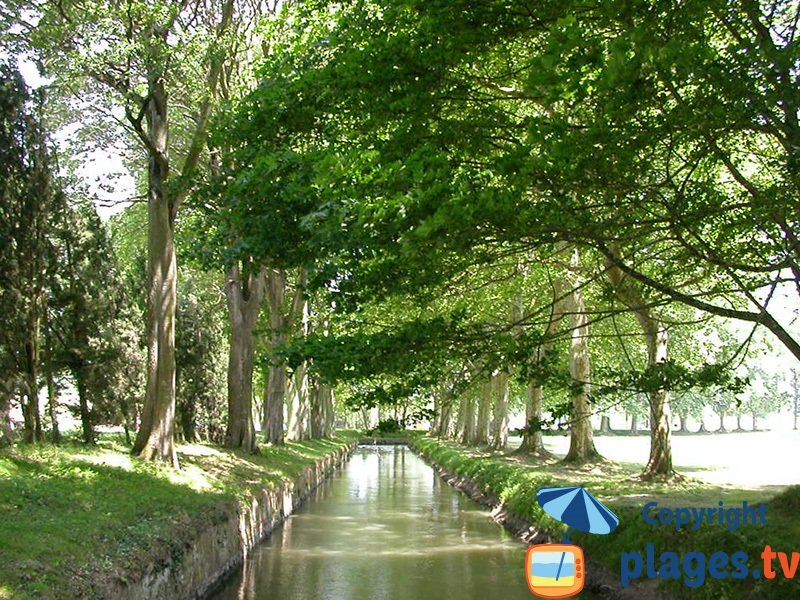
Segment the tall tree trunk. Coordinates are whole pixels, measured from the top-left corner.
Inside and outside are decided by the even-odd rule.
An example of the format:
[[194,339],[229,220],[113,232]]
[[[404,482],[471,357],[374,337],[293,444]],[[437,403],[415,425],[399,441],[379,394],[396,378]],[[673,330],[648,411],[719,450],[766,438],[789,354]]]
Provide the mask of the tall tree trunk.
[[310,439],[309,430],[310,408],[309,389],[306,362],[300,364],[293,374],[289,384],[289,398],[287,402],[288,409],[287,438],[296,441]]
[[724,424],[724,419],[726,415],[727,414],[723,411],[718,413],[719,417],[719,426],[717,430],[718,433],[726,432],[727,431]]
[[639,430],[639,426],[638,415],[634,413],[630,415],[631,419],[630,433],[634,434],[638,434]]
[[231,332],[227,383],[228,393],[228,421],[225,440],[225,445],[230,448],[240,448],[249,452],[257,452],[257,445],[252,406],[255,341],[254,333],[263,301],[266,284],[266,278],[263,272],[243,274],[239,265],[233,265],[226,273],[226,285],[225,289]]
[[95,445],[96,441],[91,410],[89,406],[88,390],[86,381],[90,367],[86,365],[81,365],[74,369],[74,374],[78,391],[79,401],[79,410],[82,428],[82,439],[85,444]]
[[324,430],[324,408],[322,405],[323,398],[322,397],[323,392],[322,387],[318,379],[314,377],[309,379],[309,396],[310,402],[309,435],[310,439],[317,439],[325,437]]
[[327,384],[321,384],[321,405],[324,409],[324,420],[323,437],[331,437],[335,432],[336,415],[335,412],[335,396],[333,388]]
[[687,424],[688,419],[686,415],[681,414],[680,416],[679,414],[680,424],[680,432],[683,433],[687,433],[688,431],[688,422]]
[[526,391],[526,432],[523,436],[519,451],[528,454],[536,456],[549,456],[550,454],[545,448],[543,440],[543,434],[541,429],[543,393],[544,389],[542,385],[535,381],[528,381]]
[[758,429],[757,417],[756,413],[752,413],[752,431],[757,431]]
[[[542,382],[535,379],[529,379],[526,391],[526,431],[518,452],[544,457],[550,456],[544,445],[541,427],[544,390]],[[553,339],[564,316],[564,295],[566,288],[564,281],[558,280],[553,283],[553,296],[551,304],[551,315],[541,343],[538,345],[533,362],[535,367],[539,367],[547,359],[553,344]]]
[[736,427],[736,431],[739,432],[744,431],[741,421],[742,417],[741,413],[736,415],[736,420],[737,424]]
[[493,415],[493,421],[491,445],[492,449],[505,449],[508,441],[508,415],[509,393],[509,374],[501,370],[494,378],[495,390],[495,401]]
[[[290,385],[291,391],[289,418],[287,434],[289,438],[298,441],[309,439],[310,435],[311,403],[308,378],[308,366],[304,361],[295,371]],[[294,299],[299,302],[298,308],[293,310],[301,315],[300,334],[305,337],[309,334],[311,325],[309,303],[302,295],[302,290],[298,288]],[[303,280],[302,285],[306,284]],[[289,317],[294,319],[293,315]]]
[[610,418],[608,415],[601,415],[601,422],[599,431],[602,433],[611,433]]
[[461,443],[466,444],[473,444],[475,437],[475,399],[471,394],[467,393],[462,396],[461,401],[460,415],[461,429]]
[[[265,408],[262,430],[266,432],[266,438],[268,442],[277,445],[282,445],[284,441],[284,408],[286,389],[286,366],[281,360],[273,356],[270,364],[264,404]],[[286,272],[281,269],[267,269],[267,296],[270,314],[270,346],[273,353],[284,346],[287,341],[285,310]]]
[[[668,361],[669,338],[667,330],[648,305],[638,283],[627,278],[614,261],[606,256],[605,263],[607,275],[614,287],[617,296],[633,313],[644,335],[647,349],[647,365],[650,370]],[[642,474],[644,478],[670,476],[674,473],[671,450],[671,410],[669,392],[664,388],[651,390],[649,394],[651,441],[649,460]]]
[[491,417],[491,410],[493,397],[492,390],[492,382],[489,380],[482,384],[478,406],[477,423],[474,432],[474,436],[470,443],[474,445],[484,445],[488,444],[489,421]]
[[433,433],[439,438],[448,438],[452,422],[454,399],[452,394],[446,386],[442,386],[441,394],[439,396],[439,413],[436,420],[436,427]]
[[57,407],[58,401],[56,387],[54,379],[52,364],[48,355],[46,378],[48,398],[48,415],[51,423],[52,441],[55,444],[61,444],[61,437],[57,415]]
[[24,400],[21,405],[23,414],[24,428],[24,442],[29,443],[37,443],[43,440],[38,394],[39,390],[38,373],[40,354],[40,336],[39,301],[34,297],[29,320],[28,336],[25,346]]
[[[146,391],[140,427],[132,452],[147,460],[162,461],[178,467],[175,445],[175,323],[177,300],[177,275],[174,239],[175,206],[164,188],[169,176],[167,96],[161,61],[154,59],[148,74],[148,98],[144,108],[148,131],[148,301],[147,340],[148,347]],[[155,44],[166,43],[166,32],[156,32],[154,27],[152,35]]]
[[589,320],[585,308],[581,279],[578,275],[579,263],[579,252],[574,249],[570,263],[570,282],[571,288],[564,300],[565,309],[570,315],[571,336],[569,358],[569,364],[571,380],[572,410],[570,433],[570,446],[564,462],[580,463],[600,458],[593,441],[593,434],[591,422],[591,406],[589,398],[591,385],[591,370],[589,348]]

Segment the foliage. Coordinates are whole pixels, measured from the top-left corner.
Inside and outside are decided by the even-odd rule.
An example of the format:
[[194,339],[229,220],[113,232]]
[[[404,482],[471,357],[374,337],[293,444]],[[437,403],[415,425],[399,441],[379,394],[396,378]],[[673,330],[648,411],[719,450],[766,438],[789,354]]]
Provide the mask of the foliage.
[[221,443],[225,432],[225,398],[227,392],[225,374],[228,345],[225,334],[225,324],[221,294],[218,288],[215,275],[196,272],[192,267],[187,267],[178,288],[178,304],[176,334],[177,389],[176,387],[178,422],[182,429],[183,438],[187,441],[208,440]]
[[405,430],[406,426],[404,422],[392,417],[381,420],[377,425],[377,426],[371,429],[366,432],[367,435],[373,435],[377,434],[379,435],[396,433]]

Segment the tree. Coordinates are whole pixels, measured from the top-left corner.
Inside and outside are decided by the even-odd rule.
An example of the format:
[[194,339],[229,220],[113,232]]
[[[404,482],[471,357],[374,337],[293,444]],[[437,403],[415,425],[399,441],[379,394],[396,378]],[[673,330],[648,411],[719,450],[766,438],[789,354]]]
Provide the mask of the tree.
[[233,265],[226,274],[226,294],[231,330],[231,339],[228,369],[228,423],[225,442],[228,447],[241,448],[253,452],[257,450],[252,404],[255,343],[253,335],[263,300],[267,283],[265,274],[261,271],[242,273],[238,265]]
[[64,210],[65,197],[52,176],[52,161],[47,139],[21,76],[6,64],[0,64],[0,183],[0,218],[2,222],[0,260],[3,284],[0,288],[0,348],[3,352],[4,377],[6,384],[0,409],[5,439],[9,438],[8,415],[11,395],[20,390],[24,425],[24,440],[28,442],[42,441],[43,433],[39,404],[41,349],[41,331],[47,308],[46,304],[51,272],[48,267],[55,259],[51,237]]
[[75,201],[67,212],[57,233],[58,254],[53,263],[59,267],[53,277],[48,324],[50,359],[57,368],[67,368],[71,373],[78,389],[80,417],[83,441],[88,444],[95,443],[94,426],[96,420],[93,412],[119,415],[120,407],[111,392],[109,374],[103,372],[108,366],[119,367],[118,357],[125,352],[122,346],[130,340],[119,335],[125,331],[124,322],[127,316],[125,290],[120,281],[116,258],[107,233],[94,208],[86,198]]
[[[200,2],[135,4],[111,7],[101,1],[85,4],[54,5],[20,0],[16,5],[17,23],[26,35],[13,41],[35,54],[60,83],[70,88],[87,90],[98,98],[101,107],[113,112],[113,107],[123,108],[126,129],[140,145],[147,163],[148,253],[147,385],[141,423],[133,451],[144,458],[178,464],[174,444],[175,421],[175,316],[177,304],[174,229],[177,212],[188,192],[187,180],[196,170],[202,153],[216,89],[220,84],[224,62],[229,56],[223,42],[233,21],[234,3],[230,0],[211,8]],[[183,97],[190,112],[177,128],[170,98]],[[15,33],[6,26],[6,38]],[[30,15],[35,24],[22,20]],[[100,35],[105,43],[95,43]]]
[[[666,327],[655,310],[649,305],[639,285],[628,280],[613,260],[606,258],[607,273],[617,296],[633,313],[643,333],[647,349],[647,368],[656,368],[668,359],[669,335]],[[648,462],[642,476],[647,479],[660,476],[669,476],[673,474],[671,443],[672,416],[668,389],[660,388],[651,390],[649,397],[651,441]]]
[[178,305],[176,337],[176,407],[182,438],[189,442],[208,440],[218,443],[225,443],[226,412],[223,400],[225,393],[227,339],[221,285],[218,274],[200,272],[185,260],[182,279],[178,287]]

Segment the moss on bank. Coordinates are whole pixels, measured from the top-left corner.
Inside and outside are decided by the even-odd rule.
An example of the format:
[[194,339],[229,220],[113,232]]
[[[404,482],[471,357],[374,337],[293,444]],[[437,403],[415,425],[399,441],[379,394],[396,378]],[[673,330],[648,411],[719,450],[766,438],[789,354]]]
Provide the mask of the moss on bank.
[[[681,556],[688,552],[703,552],[707,559],[716,551],[749,553],[749,570],[761,567],[760,554],[767,543],[775,550],[800,553],[800,486],[792,487],[773,497],[768,493],[708,485],[692,480],[679,483],[645,483],[631,478],[629,473],[611,463],[580,468],[565,467],[559,463],[528,464],[518,455],[477,451],[454,443],[425,438],[413,438],[409,443],[449,471],[471,479],[502,501],[507,510],[538,528],[548,532],[559,542],[566,528],[543,512],[536,500],[536,492],[540,487],[583,485],[619,516],[621,526],[611,535],[588,535],[573,531],[571,541],[583,547],[589,559],[604,565],[614,573],[620,573],[621,553],[637,551],[644,557],[647,544],[654,545],[656,569],[662,552],[673,551]],[[669,526],[646,524],[642,517],[642,509],[647,502],[656,501],[660,506],[716,507],[721,499],[728,508],[747,500],[750,505],[766,501],[767,526],[743,526],[732,532],[721,525],[706,525],[695,531],[683,527],[679,532]],[[800,597],[800,568],[792,581],[784,579],[776,559],[777,578],[770,580],[742,580],[705,578],[703,584],[693,588],[686,586],[682,578],[662,581],[661,588],[677,598],[692,598],[722,600],[750,599],[781,600]]]
[[131,457],[118,439],[104,439],[93,449],[81,445],[47,446],[20,446],[0,451],[0,599],[96,597],[100,581],[109,578],[130,579],[155,564],[182,553],[188,542],[198,530],[225,519],[238,503],[257,489],[272,489],[282,481],[291,481],[316,461],[359,439],[356,432],[339,432],[334,438],[287,444],[282,448],[265,447],[255,456],[201,444],[179,446],[180,472]]

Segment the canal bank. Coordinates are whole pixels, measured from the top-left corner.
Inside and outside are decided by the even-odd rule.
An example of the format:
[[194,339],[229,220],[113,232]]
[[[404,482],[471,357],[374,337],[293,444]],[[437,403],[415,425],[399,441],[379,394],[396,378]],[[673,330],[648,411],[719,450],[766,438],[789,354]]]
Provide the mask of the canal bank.
[[162,600],[166,598],[206,599],[238,567],[247,559],[250,553],[304,502],[323,481],[329,477],[347,461],[357,446],[357,442],[353,441],[341,446],[302,470],[294,480],[278,482],[275,487],[250,494],[226,515],[199,532],[186,546],[183,553],[148,573],[141,579],[110,591],[109,597],[122,600]]
[[96,446],[65,443],[59,446],[19,446],[0,451],[0,600],[58,600],[66,598],[119,599],[182,599],[200,597],[221,579],[321,481],[344,463],[359,439],[357,432],[340,432],[329,438],[262,447],[257,454],[239,452],[208,444],[179,444],[180,470],[136,459],[119,436],[101,436]]
[[493,522],[485,508],[450,486],[406,445],[381,444],[358,448],[345,466],[317,489],[309,500],[261,544],[211,599],[215,600],[432,600],[501,598],[505,600],[526,600],[531,597],[524,578],[525,544]]
[[[410,448],[431,466],[444,481],[491,511],[492,518],[519,539],[529,545],[561,542],[563,534],[561,527],[544,514],[538,522],[529,517],[531,506],[524,507],[528,510],[520,510],[519,499],[516,507],[508,505],[501,497],[502,484],[507,483],[502,470],[493,478],[489,475],[489,471],[476,462],[471,472],[459,473],[449,465],[446,456],[454,458],[456,451],[439,446],[437,441],[427,437],[411,436],[408,441]],[[672,600],[673,596],[657,589],[655,581],[622,588],[617,573],[592,558],[591,553],[586,553],[587,577],[582,597],[595,597],[610,600]],[[534,485],[534,489],[549,485],[545,478],[539,485]],[[526,500],[535,505],[535,498],[532,494]],[[521,500],[526,502],[524,493]],[[450,461],[453,466],[456,461]]]

